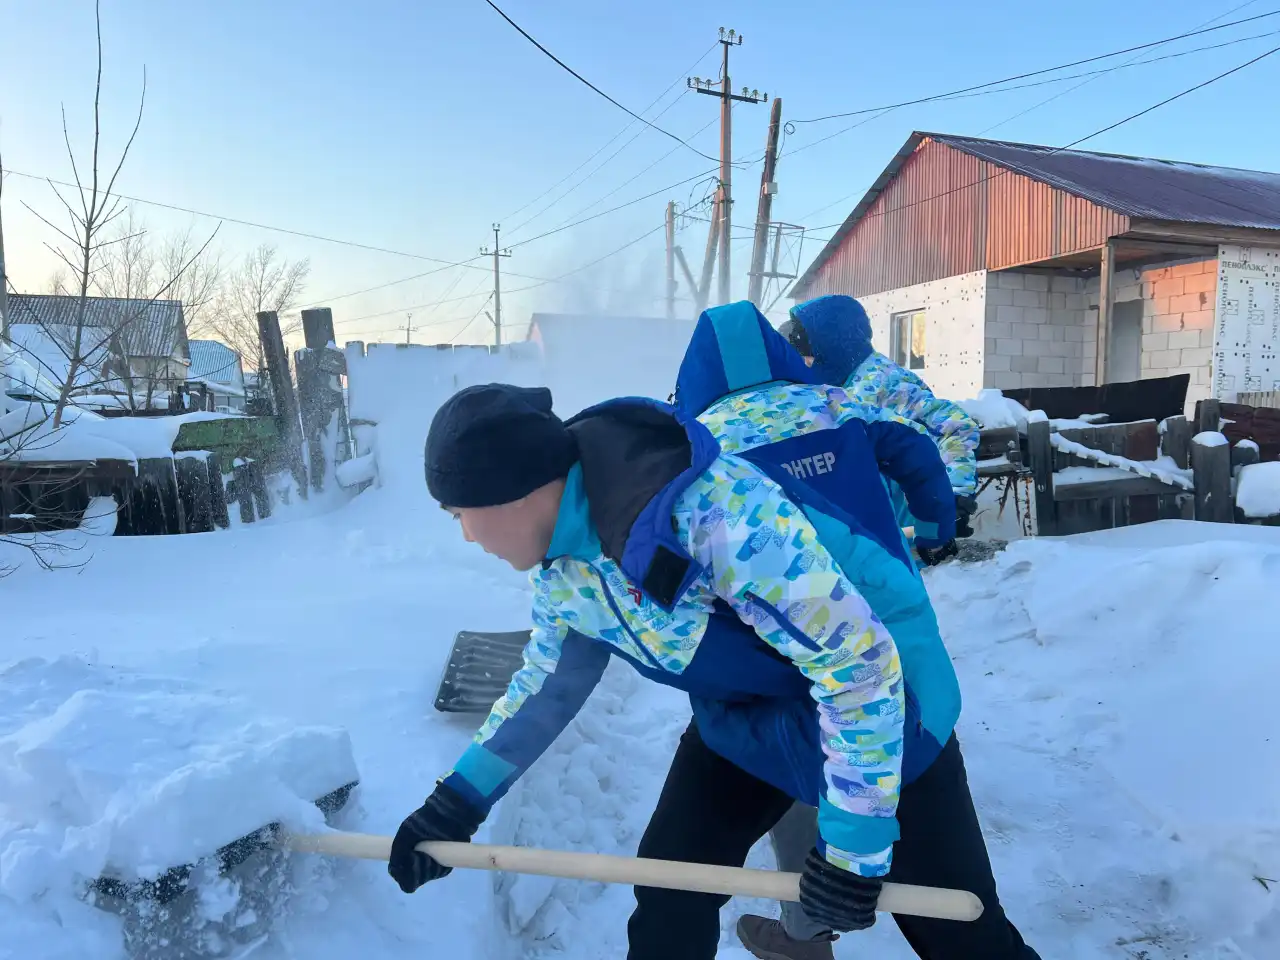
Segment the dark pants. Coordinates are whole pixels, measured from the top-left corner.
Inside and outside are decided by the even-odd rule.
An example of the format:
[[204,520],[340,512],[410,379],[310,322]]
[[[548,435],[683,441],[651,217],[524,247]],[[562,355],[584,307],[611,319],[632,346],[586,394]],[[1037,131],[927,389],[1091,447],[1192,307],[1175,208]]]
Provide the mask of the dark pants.
[[[894,916],[898,926],[918,956],[927,960],[1039,960],[1004,914],[970,793],[958,740],[953,736],[933,765],[920,778],[902,789],[898,810],[901,837],[895,844],[889,881],[961,889],[976,893],[984,904],[984,915],[974,923]],[[657,806],[638,848],[641,857],[742,867],[752,846],[763,837],[791,806],[793,799],[708,750],[692,722],[680,741]],[[719,909],[730,899],[724,896],[636,887],[637,906],[629,921],[629,960],[714,960],[720,932]]]

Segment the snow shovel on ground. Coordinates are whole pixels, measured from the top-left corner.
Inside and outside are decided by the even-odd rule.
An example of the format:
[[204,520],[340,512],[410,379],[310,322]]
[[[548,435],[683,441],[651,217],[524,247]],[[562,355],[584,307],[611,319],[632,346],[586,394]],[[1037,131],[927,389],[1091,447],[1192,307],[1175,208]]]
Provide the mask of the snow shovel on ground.
[[[444,842],[423,842],[417,848],[449,867],[500,871],[606,883],[614,883],[794,902],[799,900],[799,874],[712,865],[520,847]],[[984,908],[976,895],[967,891],[888,883],[884,885],[877,908],[888,913],[971,922],[980,916]],[[290,851],[385,861],[389,859],[392,837],[340,832],[306,835],[279,833],[277,843]]]

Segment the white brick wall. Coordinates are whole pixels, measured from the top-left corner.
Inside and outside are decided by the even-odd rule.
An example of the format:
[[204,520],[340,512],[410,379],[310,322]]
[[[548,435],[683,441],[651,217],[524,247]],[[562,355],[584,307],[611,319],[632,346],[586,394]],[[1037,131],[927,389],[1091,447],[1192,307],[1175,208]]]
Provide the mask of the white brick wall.
[[[1115,302],[1143,300],[1143,332],[1141,344],[1141,375],[1143,379],[1185,374],[1190,376],[1186,407],[1189,416],[1198,400],[1209,397],[1211,390],[1211,359],[1214,335],[1214,305],[1217,283],[1217,258],[1147,267],[1141,270],[1121,269],[1117,271]],[[1090,305],[1097,308],[1099,281],[1094,277],[1088,282],[1087,293]],[[1091,372],[1086,382],[1092,383]],[[1090,313],[1096,319],[1096,309]]]
[[971,273],[859,298],[872,320],[874,348],[890,355],[890,326],[892,315],[923,309],[926,319],[925,348],[925,369],[916,371],[938,396],[956,399],[973,397],[983,385],[984,341],[984,322],[987,299],[987,271]]
[[[1004,389],[1094,384],[1099,278],[1083,279],[1036,270],[1014,270],[989,273],[987,281],[984,386]],[[1118,270],[1115,279],[1115,303],[1143,300],[1143,332],[1140,355],[1141,377],[1150,378],[1189,373],[1188,410],[1200,399],[1209,396],[1211,355],[1213,346],[1217,262],[1213,259],[1165,266]]]
[[1079,385],[1085,364],[1086,348],[1086,300],[1082,281],[1044,271],[994,272],[988,275],[985,337],[987,357],[983,377],[983,386],[1001,389]]

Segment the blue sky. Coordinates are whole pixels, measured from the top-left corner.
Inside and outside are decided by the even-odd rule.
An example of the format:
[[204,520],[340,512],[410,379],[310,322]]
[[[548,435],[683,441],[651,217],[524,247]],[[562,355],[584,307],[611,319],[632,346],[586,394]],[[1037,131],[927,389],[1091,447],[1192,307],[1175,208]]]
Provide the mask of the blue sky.
[[[145,63],[149,86],[142,129],[117,187],[124,194],[229,217],[450,261],[474,256],[499,218],[511,244],[703,173],[714,164],[638,123],[554,193],[527,205],[627,126],[629,118],[556,67],[479,0],[367,0],[360,5],[332,0],[104,0],[104,143],[113,158],[130,128]],[[648,115],[710,155],[718,150],[716,100],[684,90],[685,74],[717,75],[716,28],[733,26],[746,38],[732,53],[731,80],[784,98],[784,120],[798,120],[925,96],[1187,32],[1214,18],[1233,20],[1277,9],[1271,1],[1079,0],[1069,6],[990,0],[978,6],[938,0],[893,4],[743,0],[732,5],[691,0],[601,3],[596,0],[507,0],[499,6],[559,56],[634,111],[658,100]],[[809,149],[798,150],[861,119],[798,125],[784,145],[773,217],[814,228],[840,221],[914,128],[1061,145],[1280,45],[1280,34],[1110,74],[1011,120],[1080,81],[899,109]],[[0,0],[0,146],[7,169],[69,180],[59,109],[65,103],[73,143],[83,154],[90,140],[94,58],[92,0]],[[305,301],[333,305],[340,339],[393,339],[412,308],[420,342],[480,342],[490,335],[483,316],[468,326],[490,288],[485,272],[459,267],[357,296],[335,297],[433,269],[438,264],[226,223],[217,241],[231,259],[266,240],[313,263]],[[1085,144],[1082,148],[1276,170],[1275,90],[1280,83],[1280,55]],[[663,245],[661,231],[559,284],[507,276],[503,300],[507,324],[519,334],[533,309],[601,310],[661,316]],[[666,200],[698,201],[708,188],[695,180],[615,213],[516,248],[503,270],[545,279],[572,271],[661,226]],[[55,264],[42,245],[50,233],[21,204],[55,217],[58,203],[44,183],[10,175],[5,182],[3,215],[10,276],[19,289],[40,290]],[[762,104],[734,110],[734,155],[750,161],[763,151],[769,108]],[[1280,30],[1279,16],[1150,51],[1143,58]],[[735,234],[753,222],[760,166],[736,172]],[[207,234],[218,221],[136,205],[156,233],[191,225]],[[707,225],[689,221],[677,241],[699,259]],[[748,243],[734,245],[735,295],[745,295]],[[821,245],[808,240],[801,267]]]

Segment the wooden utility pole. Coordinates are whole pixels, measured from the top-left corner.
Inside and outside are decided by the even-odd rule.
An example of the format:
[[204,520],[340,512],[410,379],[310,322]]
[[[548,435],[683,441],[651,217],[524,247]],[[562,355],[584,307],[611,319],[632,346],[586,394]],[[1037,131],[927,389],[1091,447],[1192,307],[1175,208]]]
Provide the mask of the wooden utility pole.
[[749,288],[748,299],[759,307],[763,289],[765,256],[767,251],[772,199],[777,190],[775,177],[782,102],[776,97],[772,104],[755,229],[751,267],[749,273]]
[[500,278],[500,258],[512,256],[510,249],[502,249],[499,242],[500,224],[494,223],[492,227],[494,235],[494,245],[492,249],[481,247],[481,256],[493,255],[494,285],[493,289],[494,309],[492,316],[495,333],[495,346],[502,346],[502,324]]
[[741,95],[731,93],[729,66],[729,52],[731,47],[742,43],[743,37],[734,30],[720,29],[720,42],[723,48],[721,89],[714,89],[714,81],[691,78],[689,84],[696,92],[717,97],[721,100],[721,163],[717,218],[719,225],[719,303],[727,303],[731,297],[730,247],[732,191],[732,148],[731,125],[733,101],[752,103],[766,102],[769,96],[743,87]]
[[721,203],[718,190],[713,202],[711,222],[697,294],[697,313],[700,314],[707,307],[710,297],[710,282],[715,263],[717,247],[720,236],[719,226]]
[[668,319],[673,319],[675,315],[675,298],[677,286],[675,275],[675,201],[668,201],[666,215],[666,282],[667,286],[666,301],[666,313]]

